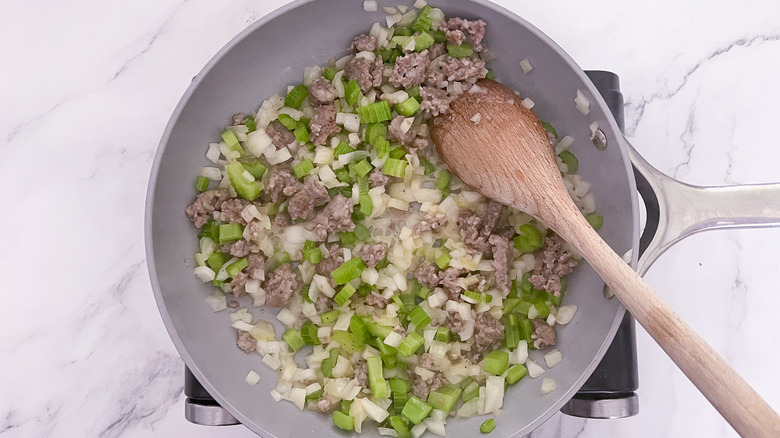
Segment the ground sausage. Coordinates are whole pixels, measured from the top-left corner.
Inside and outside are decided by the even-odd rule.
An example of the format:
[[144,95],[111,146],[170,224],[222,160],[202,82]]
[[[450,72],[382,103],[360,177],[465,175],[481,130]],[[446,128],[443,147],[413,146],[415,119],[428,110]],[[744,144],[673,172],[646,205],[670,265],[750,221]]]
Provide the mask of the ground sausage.
[[429,231],[434,231],[438,228],[446,224],[448,220],[444,212],[440,211],[432,214],[428,213],[425,218],[416,224],[413,231],[415,237],[419,237],[423,233]]
[[246,353],[250,353],[256,351],[257,341],[248,331],[238,330],[238,334],[237,345],[240,349]]
[[315,271],[317,274],[329,279],[331,284],[335,285],[331,277],[332,271],[342,265],[344,261],[343,254],[343,250],[334,245],[329,248],[328,256],[322,259],[315,267]]
[[380,309],[386,308],[388,302],[386,298],[376,292],[372,292],[366,297],[365,301],[367,305]]
[[293,272],[290,263],[285,263],[269,273],[267,281],[265,282],[266,300],[266,304],[272,307],[281,307],[289,301],[294,291],[298,289],[299,285],[298,280]]
[[388,128],[388,133],[390,137],[399,141],[405,145],[411,145],[414,141],[416,137],[416,131],[410,126],[407,127],[406,131],[404,131],[403,124],[406,117],[398,115],[391,122]]
[[484,37],[486,26],[486,22],[481,19],[470,21],[462,18],[454,17],[440,24],[440,30],[445,31],[449,42],[456,45],[461,44],[462,38],[459,44],[450,39],[450,31],[461,31],[461,34],[468,33],[475,44],[479,44]]
[[244,272],[240,272],[234,276],[230,282],[231,291],[235,297],[240,297],[245,295],[246,293],[245,285],[249,278],[249,276]]
[[247,257],[249,263],[245,271],[249,274],[250,278],[257,278],[259,279],[264,277],[265,259],[262,255],[254,253],[250,253]]
[[532,335],[533,343],[535,348],[540,349],[544,348],[548,346],[552,346],[556,344],[556,334],[554,328],[549,325],[543,319],[533,319],[532,323],[534,327],[534,332]]
[[383,173],[382,169],[376,168],[371,172],[368,178],[370,188],[380,187],[384,187],[389,183],[390,177]]
[[266,133],[271,139],[276,149],[281,149],[286,147],[297,140],[294,135],[290,130],[277,120],[273,120],[265,129]]
[[310,100],[314,104],[324,104],[333,102],[338,96],[336,89],[330,81],[323,77],[319,77],[312,82],[309,87],[309,92]]
[[450,100],[446,91],[446,90],[433,87],[422,86],[420,89],[420,95],[422,99],[421,105],[421,109],[429,111],[432,115],[436,116],[447,113],[449,110]]
[[319,312],[324,312],[333,308],[335,303],[333,299],[324,294],[319,294],[315,303],[315,309]]
[[573,268],[577,265],[578,261],[572,258],[570,253],[563,249],[563,241],[559,236],[553,235],[545,240],[543,250],[536,254],[536,263],[528,280],[538,289],[543,289],[557,296],[560,295],[562,287],[561,280],[564,276],[571,272]]
[[419,53],[411,53],[396,59],[396,63],[390,76],[389,80],[394,86],[406,89],[416,86],[424,82],[426,78],[426,71],[431,62],[426,49]]
[[440,272],[438,276],[439,278],[439,284],[446,290],[449,300],[460,301],[461,299],[461,287],[457,282],[457,278],[468,270],[452,267],[448,267],[448,268]]
[[316,145],[324,145],[330,135],[340,132],[341,128],[335,123],[336,117],[336,111],[333,105],[328,104],[315,107],[314,114],[309,123],[310,131],[310,140]]
[[433,60],[446,53],[446,47],[444,43],[436,43],[429,47],[428,52],[429,59]]
[[351,59],[345,66],[344,75],[347,79],[354,79],[358,84],[360,88],[364,93],[369,91],[371,88],[380,86],[382,83],[384,65],[381,57],[377,57],[373,60],[356,56]]
[[494,274],[493,278],[496,285],[505,297],[509,292],[510,281],[509,276],[509,267],[512,255],[508,239],[498,235],[494,234],[489,237],[488,243],[492,245],[493,259],[490,263],[494,269]]
[[220,248],[220,252],[230,253],[229,254],[235,257],[245,257],[252,253],[256,253],[260,251],[260,248],[256,245],[243,238],[232,243],[224,245]]
[[484,78],[488,72],[485,66],[485,61],[480,58],[475,59],[467,58],[459,58],[447,57],[441,66],[441,71],[448,81],[455,81],[474,80]]
[[316,410],[322,413],[329,413],[335,407],[339,400],[334,398],[328,394],[324,394],[316,404]]
[[439,277],[437,272],[433,265],[421,265],[415,270],[414,275],[418,282],[422,285],[431,289],[435,288],[439,282]]
[[453,333],[459,333],[463,331],[465,327],[464,325],[464,321],[461,316],[458,312],[448,312],[446,317],[445,326]]
[[376,37],[371,35],[361,34],[354,38],[349,49],[355,52],[367,51],[372,52],[376,50],[377,45],[377,41]]
[[353,212],[354,205],[350,199],[340,194],[333,198],[328,204],[314,219],[305,225],[308,230],[313,232],[322,240],[326,239],[328,233],[349,231],[353,231],[355,226],[351,216]]
[[420,376],[415,373],[412,385],[412,391],[415,396],[423,400],[427,400],[430,392],[439,389],[444,383],[444,378],[442,372],[436,371],[431,379],[426,381]]
[[500,217],[503,206],[499,204],[491,201],[486,204],[482,215],[478,216],[470,210],[466,209],[461,210],[458,217],[458,224],[461,236],[467,248],[484,253],[490,253],[492,248],[488,241],[489,236],[491,235]]
[[231,223],[238,223],[245,226],[248,225],[246,221],[241,215],[241,211],[250,203],[242,199],[237,198],[233,198],[225,201],[221,204],[219,218],[222,222]]
[[242,124],[244,120],[245,116],[243,113],[237,113],[233,115],[232,120],[232,125],[235,126]]
[[379,242],[372,244],[366,245],[361,249],[360,256],[367,266],[372,268],[377,266],[385,257],[387,252],[387,245],[383,242]]
[[227,190],[212,190],[199,194],[194,203],[185,208],[185,212],[197,228],[203,227],[212,217],[213,212],[219,209],[224,201],[231,198]]
[[479,350],[493,346],[504,338],[504,326],[500,321],[494,318],[487,312],[482,312],[477,318],[475,322],[475,344]]
[[367,362],[361,359],[355,363],[354,370],[354,377],[363,388],[368,388],[369,386],[367,371]]
[[323,184],[313,179],[311,179],[304,183],[298,192],[293,195],[288,204],[288,211],[292,220],[301,219],[306,219],[313,212],[315,207],[323,205],[329,201],[329,195]]
[[270,174],[267,187],[266,187],[265,191],[269,196],[272,202],[278,203],[295,194],[300,189],[301,184],[295,176],[294,176],[289,168],[281,168]]

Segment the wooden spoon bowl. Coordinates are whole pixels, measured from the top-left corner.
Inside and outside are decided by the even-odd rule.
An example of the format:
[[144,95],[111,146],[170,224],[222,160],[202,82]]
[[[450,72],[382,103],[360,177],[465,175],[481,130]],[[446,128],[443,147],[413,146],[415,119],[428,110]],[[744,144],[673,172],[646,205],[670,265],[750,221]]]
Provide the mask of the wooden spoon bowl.
[[604,242],[585,219],[570,197],[565,187],[545,130],[535,113],[520,104],[521,98],[506,86],[490,80],[480,80],[474,88],[454,99],[449,113],[435,118],[430,123],[431,136],[439,153],[450,169],[466,183],[487,197],[530,214],[544,223],[574,247],[591,265],[636,319],[740,435],[748,437],[780,437],[780,416],[689,326]]

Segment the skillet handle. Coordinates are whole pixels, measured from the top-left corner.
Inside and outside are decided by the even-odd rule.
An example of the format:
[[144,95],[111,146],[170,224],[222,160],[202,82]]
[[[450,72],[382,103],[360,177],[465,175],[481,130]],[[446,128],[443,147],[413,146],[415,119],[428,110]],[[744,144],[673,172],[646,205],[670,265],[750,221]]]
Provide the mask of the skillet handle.
[[702,231],[718,229],[743,228],[780,227],[780,183],[708,187],[690,185],[669,177],[652,166],[635,150],[625,138],[621,138],[633,164],[638,188],[648,209],[648,224],[640,242],[640,248],[646,248],[637,265],[637,273],[644,275],[657,258],[673,245],[686,237]]

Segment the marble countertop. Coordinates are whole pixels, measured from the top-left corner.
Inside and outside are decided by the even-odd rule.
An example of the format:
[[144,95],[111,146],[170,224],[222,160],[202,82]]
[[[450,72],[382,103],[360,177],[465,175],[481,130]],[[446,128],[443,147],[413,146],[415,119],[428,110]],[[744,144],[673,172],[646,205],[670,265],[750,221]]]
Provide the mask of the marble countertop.
[[[191,425],[183,417],[183,364],[166,333],[154,301],[145,264],[143,240],[144,198],[153,157],[167,119],[192,78],[223,45],[248,25],[285,2],[263,0],[11,1],[0,2],[0,16],[7,17],[0,29],[0,149],[2,153],[0,202],[5,205],[6,249],[0,256],[0,272],[5,283],[0,310],[0,437],[90,436],[111,437],[185,436],[198,437],[254,437],[244,427],[210,428]],[[776,0],[627,2],[618,0],[541,2],[528,0],[500,0],[501,4],[526,18],[559,43],[583,68],[612,70],[620,75],[625,102],[627,135],[637,149],[657,168],[688,183],[718,185],[780,181],[780,152],[775,132],[780,114],[780,8]],[[709,232],[693,236],[668,251],[647,274],[648,282],[776,409],[780,409],[780,382],[776,371],[780,350],[772,344],[780,330],[780,269],[780,229]],[[641,328],[638,333],[640,415],[622,420],[584,420],[556,414],[532,437],[730,437],[737,436]]]

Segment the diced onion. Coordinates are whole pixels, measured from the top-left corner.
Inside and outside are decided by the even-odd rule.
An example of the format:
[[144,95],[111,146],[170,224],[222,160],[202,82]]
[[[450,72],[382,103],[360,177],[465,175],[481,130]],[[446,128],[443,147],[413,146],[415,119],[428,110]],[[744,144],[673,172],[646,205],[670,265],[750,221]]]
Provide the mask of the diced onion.
[[253,371],[249,371],[248,375],[246,376],[245,381],[250,385],[255,385],[259,382],[260,378],[259,374],[252,370]]
[[270,147],[272,147],[272,139],[266,133],[265,129],[259,128],[247,135],[247,140],[245,144],[249,152],[256,157],[260,157]]
[[381,427],[377,427],[377,430],[380,436],[387,436],[396,437],[400,436],[398,434],[395,430],[391,428]]
[[384,344],[391,347],[396,348],[400,345],[404,338],[405,337],[395,331],[391,331],[386,337],[383,341]]
[[199,266],[194,269],[194,275],[200,280],[205,283],[214,280],[216,274],[213,270],[206,266]]
[[373,12],[377,11],[378,8],[377,1],[373,0],[367,0],[363,2],[363,7],[364,11],[369,12]]
[[551,368],[560,363],[563,359],[563,353],[556,349],[555,349],[545,354],[544,358],[546,363],[549,368]]
[[223,310],[227,308],[227,301],[225,295],[221,291],[217,290],[213,294],[206,298],[206,301],[209,307],[215,312]]
[[547,394],[553,391],[557,388],[557,384],[556,381],[550,378],[544,378],[542,382],[541,389],[541,393],[543,394]]
[[526,108],[528,109],[532,109],[535,105],[534,101],[532,99],[528,98],[524,98],[521,102],[521,105]]
[[377,422],[381,422],[385,420],[389,415],[388,411],[382,408],[370,400],[365,398],[361,400],[362,404],[368,416]]
[[578,88],[577,90],[575,100],[575,105],[578,111],[580,111],[583,115],[587,115],[590,111],[589,106],[590,102]]
[[289,309],[285,308],[280,310],[276,317],[281,322],[288,327],[294,325],[298,319],[296,315],[292,313]]
[[541,376],[545,372],[544,368],[539,365],[531,359],[527,359],[525,364],[528,370],[530,377],[535,378]]
[[524,73],[529,73],[533,68],[533,67],[528,59],[529,58],[524,58],[524,59],[520,61],[520,66]]
[[485,406],[484,410],[485,414],[495,412],[501,408],[503,404],[505,378],[498,376],[489,376],[486,381],[485,388]]
[[558,313],[555,321],[559,324],[568,324],[572,319],[576,313],[578,309],[577,305],[571,304],[562,306],[558,309]]

